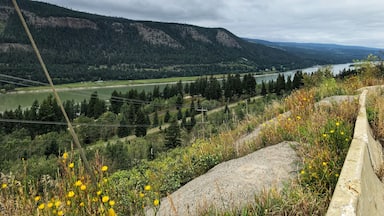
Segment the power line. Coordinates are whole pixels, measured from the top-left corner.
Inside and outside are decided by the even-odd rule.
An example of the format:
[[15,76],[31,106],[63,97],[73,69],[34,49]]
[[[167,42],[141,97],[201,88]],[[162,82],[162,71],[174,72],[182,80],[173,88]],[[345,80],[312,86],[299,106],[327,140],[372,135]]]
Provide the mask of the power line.
[[83,149],[82,148],[80,142],[76,133],[74,130],[59,96],[57,93],[50,75],[42,58],[40,54],[40,52],[37,46],[29,29],[21,11],[16,1],[17,0],[12,0],[12,2],[21,22],[28,37],[34,50],[40,64],[49,83],[53,92],[57,102],[63,114],[67,124],[69,131],[71,134],[73,138],[77,148],[79,149],[80,155],[85,167],[92,179],[92,181],[96,186],[96,178],[89,164]]
[[[123,97],[115,96],[104,94],[99,94],[98,92],[98,96],[99,95],[106,98],[110,97],[110,99],[105,99],[107,100],[117,102],[128,102],[132,104],[140,104],[138,105],[145,104],[149,104],[153,101],[142,100],[138,99],[132,99]],[[21,78],[19,77],[2,74],[0,74],[1,77],[5,77],[7,78],[19,80],[42,85],[47,86],[49,85],[46,83],[41,82],[29,79]],[[0,82],[3,82],[21,86],[26,87],[35,87],[34,85],[30,85],[22,83],[18,83],[11,81],[4,80],[0,80]],[[70,91],[65,91],[73,95],[85,96],[90,97],[90,95],[85,93]],[[157,107],[161,107],[164,105],[153,105]],[[84,89],[87,90],[92,90],[90,89]]]
[[19,80],[27,82],[29,82],[41,85],[48,86],[49,86],[49,84],[38,81],[36,81],[29,79],[22,78],[20,77],[12,76],[4,74],[0,74],[1,77],[5,77],[6,78]]
[[[149,104],[154,101],[149,101],[137,99],[131,99],[123,97],[116,96],[112,96],[105,94],[101,94],[97,94],[103,97],[109,97],[111,98],[106,100],[110,101],[117,102],[127,102],[131,104],[135,104],[140,105],[145,104]],[[13,79],[29,82],[43,85],[47,86],[48,84],[41,82],[29,79],[20,78],[20,77],[13,76],[2,74],[0,74],[0,76]],[[4,80],[0,80],[0,82],[4,82],[25,87],[35,87],[34,85],[30,85],[22,83],[18,83],[11,81]],[[91,95],[84,93],[71,91],[67,91],[71,94],[74,95],[85,96],[89,97],[93,95],[91,93]],[[164,107],[164,105],[156,105],[155,103],[154,107]],[[180,108],[185,108],[189,106],[185,105]]]
[[[53,125],[61,125],[66,126],[67,124],[66,122],[48,121],[27,120],[11,119],[4,119],[0,118],[0,122],[16,123],[33,124]],[[140,127],[149,127],[153,125],[137,124],[133,125],[123,124],[124,125],[118,124],[102,124],[92,123],[94,124],[88,123],[72,123],[72,125],[77,126],[82,126],[101,127],[125,127],[129,128]]]
[[4,80],[0,79],[0,82],[8,83],[9,84],[20,85],[25,87],[29,87],[29,85],[20,83],[17,83],[12,81]]

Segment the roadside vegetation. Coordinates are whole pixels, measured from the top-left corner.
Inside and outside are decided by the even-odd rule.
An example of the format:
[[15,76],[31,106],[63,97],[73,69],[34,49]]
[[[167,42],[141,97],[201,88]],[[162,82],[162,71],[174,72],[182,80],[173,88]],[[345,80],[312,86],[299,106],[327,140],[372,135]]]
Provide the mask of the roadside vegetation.
[[[220,214],[214,209],[201,210],[208,215],[323,215],[329,203],[351,140],[358,106],[356,100],[348,101],[321,106],[315,103],[326,97],[336,95],[357,95],[360,87],[382,83],[383,68],[381,64],[377,66],[368,61],[358,70],[346,70],[338,77],[333,77],[328,67],[310,75],[299,74],[288,81],[281,76],[274,82],[264,83],[259,86],[248,76],[242,79],[235,75],[228,75],[221,85],[214,77],[199,78],[194,84],[184,85],[180,82],[157,95],[156,90],[150,96],[137,93],[137,98],[116,91],[112,96],[109,107],[93,95],[90,100],[81,104],[88,109],[79,107],[73,118],[74,122],[81,123],[76,127],[95,173],[86,173],[76,150],[70,145],[71,139],[60,125],[50,131],[43,124],[37,128],[18,122],[2,124],[0,151],[9,153],[1,156],[1,166],[0,213],[16,215],[142,215],[147,208],[158,210],[161,198],[166,196],[219,163],[245,155],[258,149],[284,141],[297,141],[302,144],[296,147],[301,160],[297,179],[287,184],[283,190],[266,191],[255,197],[255,202],[243,208]],[[261,125],[261,137],[238,146],[235,141]],[[223,105],[223,110],[209,114],[201,111],[208,107],[212,109]],[[376,122],[380,112],[377,107],[371,109],[372,122]],[[163,129],[157,134],[146,134],[149,127]],[[44,106],[48,100],[38,104],[37,117]],[[25,117],[27,111],[16,110],[6,114],[22,112],[19,116]],[[230,108],[228,104],[236,101],[243,101]],[[138,101],[151,101],[147,104],[135,103]],[[137,122],[141,111],[143,122]],[[281,114],[290,110],[290,116]],[[132,134],[139,138],[128,139]],[[263,96],[258,98],[248,99],[252,96]],[[207,87],[201,92],[198,87]],[[111,129],[104,125],[115,125]],[[123,97],[126,100],[112,100]],[[121,127],[130,125],[136,127]]]

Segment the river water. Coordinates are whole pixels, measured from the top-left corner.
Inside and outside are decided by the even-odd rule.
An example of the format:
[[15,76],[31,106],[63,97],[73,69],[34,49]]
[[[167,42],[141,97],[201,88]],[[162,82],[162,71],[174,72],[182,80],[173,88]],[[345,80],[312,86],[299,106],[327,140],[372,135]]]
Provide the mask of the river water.
[[[263,80],[266,83],[271,80],[276,80],[279,74],[283,74],[286,80],[290,76],[292,80],[296,72],[301,70],[303,73],[307,73],[307,74],[315,72],[325,66],[317,65],[318,66],[313,66],[308,68],[292,70],[280,73],[269,74],[261,75],[256,75],[255,77],[258,84],[262,83]],[[353,63],[347,63],[343,64],[338,64],[330,65],[333,73],[335,75],[339,74],[343,69],[347,69],[352,67]]]
[[[68,100],[72,100],[72,99],[76,102],[80,102],[84,100],[84,99],[89,100],[91,94],[96,90],[100,99],[106,100],[110,99],[112,92],[115,90],[122,92],[126,92],[133,88],[137,89],[139,92],[143,90],[148,91],[152,91],[155,85],[151,84],[143,86],[131,86],[115,87],[95,89],[89,89],[75,90],[59,92],[62,101]],[[31,106],[34,100],[38,100],[40,102],[48,96],[49,92],[29,92],[21,94],[0,94],[0,112],[4,112],[5,110],[16,109],[19,105],[23,108]],[[262,81],[267,82],[270,80],[276,80],[279,73],[272,73],[274,74],[255,75],[256,81],[259,85]],[[339,64],[331,65],[334,74],[338,74],[341,70],[349,68],[352,63],[346,64]],[[314,66],[309,68],[301,69],[305,73],[311,73],[316,71],[323,66]],[[290,76],[292,80],[297,70],[282,72],[286,79]],[[166,84],[165,82],[160,84],[155,84],[162,89]]]

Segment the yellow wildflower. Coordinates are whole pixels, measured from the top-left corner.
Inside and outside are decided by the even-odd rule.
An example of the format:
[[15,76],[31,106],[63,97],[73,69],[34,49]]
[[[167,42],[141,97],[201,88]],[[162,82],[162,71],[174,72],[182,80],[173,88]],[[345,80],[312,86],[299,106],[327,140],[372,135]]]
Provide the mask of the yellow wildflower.
[[299,173],[302,175],[306,174],[305,173],[305,171],[303,170]]
[[70,198],[74,197],[75,194],[74,191],[69,191],[67,195],[68,198]]
[[67,206],[70,206],[71,205],[71,201],[69,200],[66,201]]
[[97,197],[93,197],[92,200],[94,202],[98,202],[98,198]]
[[65,213],[61,210],[57,212],[57,215],[59,216],[63,216],[64,214]]
[[150,191],[151,190],[151,186],[150,185],[146,185],[144,188],[145,191]]
[[317,173],[312,173],[311,176],[315,178],[318,178]]
[[154,206],[158,206],[159,204],[159,200],[157,199],[156,198],[153,202]]
[[86,188],[86,185],[82,184],[84,185],[81,185],[80,190],[82,190],[82,191],[86,190],[87,186]]
[[3,189],[7,188],[7,184],[5,183],[4,182],[1,186],[2,190]]
[[140,198],[142,198],[146,195],[144,193],[140,192],[139,194]]
[[298,120],[301,120],[301,116],[296,116],[297,121]]
[[73,168],[74,167],[74,163],[73,162],[68,165],[69,168]]
[[334,130],[331,130],[330,133],[334,133]]
[[60,202],[59,200],[55,202],[55,207],[58,208],[59,208],[61,204],[61,200]]
[[67,159],[68,157],[68,153],[66,152],[62,155],[63,159]]
[[115,201],[114,200],[110,200],[109,203],[110,206],[114,206],[115,205]]
[[39,205],[38,208],[38,209],[43,210],[45,208],[45,204],[43,203]]
[[113,208],[109,208],[108,211],[108,216],[116,216],[116,214]]
[[51,208],[53,205],[52,201],[51,203],[50,201],[47,205],[48,208]]
[[79,205],[79,206],[84,207],[85,206],[84,202],[81,202]]
[[102,202],[105,203],[109,201],[109,197],[107,196],[103,196],[102,198]]
[[327,166],[327,162],[322,162],[323,167],[324,166]]
[[108,181],[108,179],[107,178],[103,178],[103,183],[107,183]]
[[37,202],[42,198],[39,196],[37,196],[33,199]]
[[102,190],[101,192],[100,190],[96,192],[97,195],[101,195],[102,194]]
[[342,135],[346,134],[342,131],[339,133]]
[[337,173],[334,175],[337,177],[339,177],[339,174]]
[[338,126],[341,124],[338,122],[335,123],[337,127]]
[[75,186],[79,187],[79,186],[83,185],[82,184],[81,180],[79,180],[75,182]]
[[108,166],[102,166],[101,170],[104,172],[106,172],[108,170]]

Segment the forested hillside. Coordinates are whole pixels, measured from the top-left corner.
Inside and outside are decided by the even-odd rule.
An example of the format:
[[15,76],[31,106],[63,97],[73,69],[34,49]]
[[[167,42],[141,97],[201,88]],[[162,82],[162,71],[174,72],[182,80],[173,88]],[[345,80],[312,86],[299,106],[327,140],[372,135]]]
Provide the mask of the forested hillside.
[[[182,24],[139,21],[95,15],[70,10],[45,3],[30,1],[18,1],[23,13],[45,61],[56,83],[62,83],[103,79],[139,79],[175,76],[186,76],[232,72],[252,72],[267,68],[288,69],[311,65],[307,62],[303,62],[297,57],[284,51],[259,44],[250,43],[221,28],[206,28]],[[33,77],[34,80],[45,81],[25,33],[10,1],[0,0],[0,7],[0,69],[0,73],[26,78]]]
[[320,65],[342,63],[352,62],[352,60],[357,60],[362,59],[366,57],[371,54],[381,56],[382,52],[378,48],[374,48],[357,46],[349,46],[333,44],[306,43],[282,42],[272,42],[263,40],[255,39],[246,39],[246,40],[254,43],[261,44],[271,47],[283,50],[290,53],[294,53],[298,56],[300,56],[303,60],[311,62],[315,62]]

